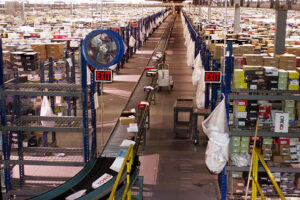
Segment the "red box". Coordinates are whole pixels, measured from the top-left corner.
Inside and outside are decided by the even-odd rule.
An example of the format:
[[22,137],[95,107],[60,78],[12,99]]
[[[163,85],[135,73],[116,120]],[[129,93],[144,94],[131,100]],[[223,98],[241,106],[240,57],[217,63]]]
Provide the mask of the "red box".
[[258,112],[259,119],[260,118],[266,119],[270,118],[270,113],[262,112]]
[[119,28],[118,27],[115,27],[111,28],[112,31],[119,32]]
[[138,109],[145,109],[147,105],[142,103],[141,104],[141,100],[138,104]]
[[148,66],[144,69],[147,71],[154,69],[156,68],[153,66]]
[[235,68],[239,67],[243,67],[241,66],[245,65],[245,58],[241,57],[235,57],[234,60],[234,64]]
[[248,104],[248,100],[235,100],[235,104],[239,106],[247,106]]
[[296,62],[297,60],[296,66],[299,67],[300,67],[300,57],[296,57]]
[[38,33],[30,33],[30,36],[33,37],[40,37],[40,34]]
[[290,139],[288,138],[279,138],[278,140],[278,144],[281,145],[289,145],[290,143]]
[[67,38],[67,35],[56,34],[58,35],[53,35],[53,39],[60,39]]
[[[258,141],[262,141],[262,137],[257,137],[256,140]],[[252,136],[250,136],[250,141],[254,141],[254,137]]]
[[269,105],[260,105],[259,108],[259,112],[264,113],[270,113],[271,111],[271,106]]

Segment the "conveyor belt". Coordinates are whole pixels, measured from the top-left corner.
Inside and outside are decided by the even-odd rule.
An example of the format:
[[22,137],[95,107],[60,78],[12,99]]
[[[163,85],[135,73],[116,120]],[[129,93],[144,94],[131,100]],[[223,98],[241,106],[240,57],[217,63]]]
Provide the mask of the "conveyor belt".
[[[125,110],[129,110],[135,107],[136,111],[136,122],[139,128],[139,132],[136,135],[136,139],[139,139],[142,133],[142,129],[145,123],[148,111],[147,109],[143,110],[137,109],[138,101],[146,101],[150,103],[153,93],[144,92],[144,86],[150,86],[155,87],[157,80],[157,75],[152,77],[146,77],[146,70],[144,70],[130,97],[124,109]],[[115,157],[119,150],[121,142],[127,137],[127,126],[121,125],[119,120],[118,120],[108,141],[105,146],[104,150],[100,156],[111,156]],[[156,66],[162,61],[160,60],[155,61],[151,58],[158,52],[165,52],[173,27],[175,20],[176,16],[173,16],[170,23],[168,25],[154,51],[149,61],[148,62],[147,66]],[[138,145],[134,146],[137,148]],[[135,141],[138,142],[140,141]]]
[[[98,159],[93,158],[78,174],[63,184],[56,188],[39,196],[32,198],[32,200],[64,199],[69,195],[83,189],[87,189],[87,195],[79,199],[107,199],[115,181],[117,173],[109,169],[120,149],[120,144],[127,136],[127,126],[121,125],[118,120],[102,153]],[[136,141],[135,150],[137,150],[141,138],[142,130],[145,125],[146,118],[148,113],[148,109],[142,110],[137,109],[138,101],[146,101],[150,103],[153,93],[144,92],[144,86],[151,86],[155,87],[157,80],[157,76],[149,77],[146,76],[146,71],[144,70],[129,99],[124,109],[124,110],[128,110],[132,108],[136,108],[136,123],[138,123],[139,131],[136,135]],[[156,66],[160,63],[160,59],[156,61],[151,58],[158,52],[163,52],[166,50],[175,20],[176,16],[172,16],[170,21],[152,55],[147,65],[148,66]],[[104,173],[112,174],[115,177],[108,182],[95,190],[92,189],[92,183]],[[132,178],[131,182],[133,182],[138,175],[139,169],[137,155],[134,160],[132,172]],[[124,173],[117,191],[116,198],[121,197],[120,194],[124,189],[123,180],[125,180],[125,173]]]

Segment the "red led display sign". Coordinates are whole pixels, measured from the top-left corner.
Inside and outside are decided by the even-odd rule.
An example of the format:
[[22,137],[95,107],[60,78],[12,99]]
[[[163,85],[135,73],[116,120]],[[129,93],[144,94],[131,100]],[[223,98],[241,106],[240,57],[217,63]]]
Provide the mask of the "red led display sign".
[[112,70],[95,70],[95,81],[98,82],[112,82],[112,74],[113,74]]
[[205,83],[220,83],[221,81],[221,72],[219,71],[206,71],[204,75],[205,77],[204,76]]

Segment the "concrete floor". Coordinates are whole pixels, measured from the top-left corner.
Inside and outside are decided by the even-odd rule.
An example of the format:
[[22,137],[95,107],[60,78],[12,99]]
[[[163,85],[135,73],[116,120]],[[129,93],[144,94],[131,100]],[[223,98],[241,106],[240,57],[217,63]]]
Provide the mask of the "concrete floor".
[[178,139],[173,132],[173,106],[177,98],[194,98],[196,89],[192,84],[191,78],[192,74],[192,69],[186,65],[186,49],[184,45],[183,30],[180,16],[177,17],[171,40],[168,47],[168,53],[166,62],[170,64],[170,72],[173,78],[175,84],[172,92],[168,93],[166,89],[157,94],[157,104],[151,107],[151,127],[147,133],[147,142],[145,155],[140,157],[141,163],[141,175],[145,177],[144,194],[144,199],[167,200],[182,199],[186,199],[190,200],[194,199],[209,200],[217,199],[218,195],[217,182],[217,176],[210,174],[205,165],[204,156],[205,158],[206,141],[201,141],[199,146],[194,146],[190,135],[185,138]]

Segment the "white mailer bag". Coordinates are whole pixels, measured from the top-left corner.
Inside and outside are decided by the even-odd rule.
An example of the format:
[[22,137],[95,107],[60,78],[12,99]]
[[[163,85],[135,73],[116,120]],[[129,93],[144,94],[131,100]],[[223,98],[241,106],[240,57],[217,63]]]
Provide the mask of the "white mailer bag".
[[195,42],[192,40],[190,40],[187,50],[187,64],[189,67],[193,67],[194,63],[195,55]]
[[132,36],[130,36],[129,42],[129,46],[132,47],[134,47],[136,42],[135,38]]
[[200,53],[199,53],[196,58],[194,64],[194,70],[192,76],[192,83],[195,87],[197,85],[199,80],[200,80],[201,73],[200,68],[200,63],[202,66],[202,62],[200,61],[199,62],[199,58],[201,60],[201,58]]
[[202,123],[204,133],[208,136],[209,140],[205,155],[205,161],[206,165],[211,172],[218,174],[222,171],[226,164],[229,158],[229,140],[230,142],[229,135],[229,129],[226,114],[225,97],[223,99],[209,116]]
[[[52,109],[48,100],[47,96],[44,96],[42,102],[40,114],[40,116],[52,117],[55,116],[53,113]],[[44,126],[53,127],[55,126],[55,122],[53,121],[41,121],[42,125]]]
[[80,197],[84,196],[87,190],[86,189],[82,189],[84,190],[81,190],[72,194],[65,198],[65,200],[74,200],[79,198]]

